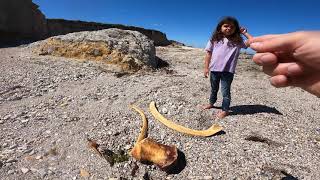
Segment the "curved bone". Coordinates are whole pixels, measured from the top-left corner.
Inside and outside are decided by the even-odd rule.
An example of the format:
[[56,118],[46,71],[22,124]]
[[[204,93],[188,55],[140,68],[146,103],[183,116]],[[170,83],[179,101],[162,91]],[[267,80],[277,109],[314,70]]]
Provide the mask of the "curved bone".
[[175,163],[177,159],[178,155],[178,151],[176,147],[174,146],[169,146],[158,143],[150,138],[146,138],[147,129],[148,127],[148,123],[146,118],[143,112],[137,107],[133,105],[129,106],[136,111],[141,115],[143,122],[143,127],[142,125],[141,131],[135,144],[133,148],[130,152],[130,155],[139,161],[143,162],[148,161],[146,162],[151,162],[155,164],[161,169],[165,171],[170,169]]
[[149,106],[149,109],[151,113],[155,118],[168,127],[179,132],[191,135],[198,136],[205,136],[203,137],[211,136],[220,131],[223,129],[221,126],[214,124],[208,129],[206,130],[194,130],[177,124],[167,119],[159,113],[155,105],[155,102],[151,102]]
[[137,143],[146,138],[148,127],[148,122],[145,115],[142,111],[142,110],[137,107],[134,105],[130,105],[130,107],[139,113],[142,119],[143,123],[142,127],[141,128],[140,133],[136,141],[136,143]]

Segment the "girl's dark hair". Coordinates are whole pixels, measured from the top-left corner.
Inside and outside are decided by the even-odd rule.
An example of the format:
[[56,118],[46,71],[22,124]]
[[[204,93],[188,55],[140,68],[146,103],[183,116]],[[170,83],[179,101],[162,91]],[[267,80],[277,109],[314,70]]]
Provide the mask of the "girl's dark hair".
[[218,24],[216,28],[212,34],[211,39],[210,38],[211,43],[218,42],[222,40],[223,40],[224,36],[225,35],[221,32],[221,28],[223,24],[233,24],[235,29],[235,31],[232,35],[228,36],[228,38],[232,43],[239,44],[243,42],[243,40],[241,36],[240,27],[238,22],[236,18],[228,16],[223,18],[222,18]]

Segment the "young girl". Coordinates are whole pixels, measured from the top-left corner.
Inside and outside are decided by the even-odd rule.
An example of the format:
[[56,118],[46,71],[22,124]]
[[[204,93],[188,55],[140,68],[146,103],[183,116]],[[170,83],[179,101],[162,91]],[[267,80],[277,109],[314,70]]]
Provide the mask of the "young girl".
[[240,52],[240,48],[246,48],[250,45],[243,42],[241,35],[242,33],[246,38],[251,39],[252,37],[245,28],[240,28],[238,22],[235,18],[231,17],[224,17],[218,24],[214,32],[205,49],[207,53],[206,52],[204,71],[204,75],[207,79],[210,69],[211,96],[210,94],[209,104],[204,106],[203,109],[208,109],[212,108],[217,99],[217,95],[219,88],[220,80],[221,82],[221,91],[223,96],[222,109],[216,113],[216,116],[221,119],[228,115],[228,110],[229,112],[231,98],[230,89],[233,79],[237,62]]

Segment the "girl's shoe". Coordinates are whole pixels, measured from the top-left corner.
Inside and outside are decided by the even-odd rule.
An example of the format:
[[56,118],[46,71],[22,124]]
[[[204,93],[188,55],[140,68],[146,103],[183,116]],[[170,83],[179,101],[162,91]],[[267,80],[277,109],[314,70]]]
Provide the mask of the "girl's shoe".
[[217,118],[222,119],[226,117],[227,115],[228,117],[228,112],[227,111],[223,111],[221,110],[217,112],[216,115]]

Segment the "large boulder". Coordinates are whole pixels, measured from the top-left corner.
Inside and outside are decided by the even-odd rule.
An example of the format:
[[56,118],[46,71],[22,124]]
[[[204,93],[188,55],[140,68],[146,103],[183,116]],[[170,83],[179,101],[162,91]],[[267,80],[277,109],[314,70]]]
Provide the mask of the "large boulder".
[[136,71],[147,66],[156,67],[158,63],[155,57],[155,48],[153,42],[146,36],[139,32],[135,31],[123,30],[112,28],[113,29],[108,29],[96,31],[88,31],[72,33],[65,35],[55,36],[40,42],[36,44],[34,51],[40,55],[48,55],[87,60],[94,60],[109,65],[115,66],[122,71]]
[[17,40],[22,38],[26,39],[30,39],[41,38],[47,35],[47,26],[45,17],[38,8],[38,6],[31,1],[33,0],[0,0],[0,37],[2,41],[7,41],[16,39]]
[[93,22],[77,21],[73,20],[57,19],[47,19],[48,31],[48,36],[52,36],[61,35],[74,32],[87,31],[95,31],[104,29],[115,28],[125,30],[130,30],[137,31],[145,35],[155,42],[153,43],[157,46],[163,46],[170,45],[171,43],[172,42],[167,39],[166,34],[156,30],[142,28],[140,27],[121,25],[123,24],[108,24]]

